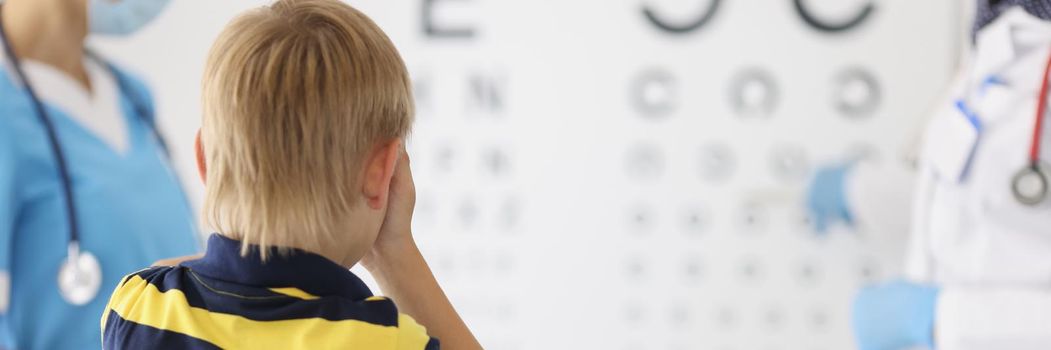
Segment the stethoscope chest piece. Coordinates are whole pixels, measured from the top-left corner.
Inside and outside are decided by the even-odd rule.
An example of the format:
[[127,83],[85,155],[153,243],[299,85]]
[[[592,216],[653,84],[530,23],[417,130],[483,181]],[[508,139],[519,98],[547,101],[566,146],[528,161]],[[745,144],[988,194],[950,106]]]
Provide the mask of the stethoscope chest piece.
[[1034,120],[1034,124],[1030,146],[1027,165],[1016,173],[1011,182],[1011,191],[1016,201],[1027,206],[1035,206],[1044,202],[1048,196],[1050,180],[1048,176],[1049,167],[1041,159],[1042,137],[1044,133],[1044,119],[1046,118],[1049,87],[1049,79],[1051,79],[1051,55],[1049,55],[1044,71],[1042,82],[1037,96],[1038,102]]
[[1039,166],[1031,166],[1023,168],[1013,177],[1011,186],[1013,195],[1018,202],[1028,206],[1035,206],[1041,203],[1047,198],[1049,185],[1049,181],[1046,170],[1048,168],[1042,164]]
[[58,275],[58,284],[60,293],[64,300],[73,305],[82,306],[93,300],[98,294],[101,284],[102,273],[100,264],[96,257],[89,252],[81,251],[76,243],[71,243],[67,257],[61,265]]

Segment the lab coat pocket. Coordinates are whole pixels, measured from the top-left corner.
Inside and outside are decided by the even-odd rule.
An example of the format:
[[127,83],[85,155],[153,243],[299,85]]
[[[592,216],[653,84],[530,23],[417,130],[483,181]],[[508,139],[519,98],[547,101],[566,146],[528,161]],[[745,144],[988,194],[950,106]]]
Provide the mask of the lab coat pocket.
[[1032,101],[1032,94],[1022,93],[1004,85],[993,85],[984,90],[979,102],[974,108],[978,118],[980,118],[983,129],[990,129],[1001,123],[1011,122],[1009,116],[1013,116],[1017,115],[1020,107],[1024,110],[1035,110],[1036,106]]
[[928,166],[932,167],[936,176],[943,181],[958,183],[966,180],[972,159],[978,145],[980,134],[980,121],[968,117],[967,107],[961,103],[950,108],[944,108],[933,119],[927,129],[923,157]]

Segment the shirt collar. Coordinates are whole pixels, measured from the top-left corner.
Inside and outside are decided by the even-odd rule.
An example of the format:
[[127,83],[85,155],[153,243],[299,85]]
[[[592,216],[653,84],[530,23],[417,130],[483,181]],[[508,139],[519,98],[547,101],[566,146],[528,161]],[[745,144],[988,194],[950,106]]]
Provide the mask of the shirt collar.
[[241,256],[241,241],[231,239],[219,234],[212,234],[208,240],[206,253],[203,258],[185,262],[181,264],[195,272],[208,277],[240,284],[259,287],[294,287],[317,296],[335,295],[347,297],[356,300],[364,299],[373,295],[363,281],[347,269],[319,255],[296,249],[287,254],[279,254],[276,248],[271,248],[268,260],[262,261],[259,254],[259,247],[252,245],[247,256]]
[[1020,8],[1012,8],[978,34],[974,65],[970,81],[980,81],[986,77],[1002,73],[1005,68],[1010,68],[1015,62],[1034,54],[1047,58],[1046,46],[1051,42],[1051,24],[1034,17]]

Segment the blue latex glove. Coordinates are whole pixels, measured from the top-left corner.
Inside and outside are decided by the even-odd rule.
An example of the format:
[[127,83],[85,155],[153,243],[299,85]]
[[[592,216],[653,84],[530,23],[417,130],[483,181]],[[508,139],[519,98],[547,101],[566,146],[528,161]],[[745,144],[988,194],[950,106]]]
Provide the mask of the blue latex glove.
[[923,346],[933,349],[933,336],[936,300],[939,292],[939,288],[903,281],[896,281],[876,286],[864,288],[855,299],[853,311],[853,327],[860,350],[900,350]]
[[810,223],[815,231],[820,234],[826,233],[830,225],[838,221],[850,226],[854,225],[854,218],[847,201],[845,193],[845,179],[854,162],[842,164],[828,165],[819,168],[809,185],[807,191],[806,205],[810,216]]

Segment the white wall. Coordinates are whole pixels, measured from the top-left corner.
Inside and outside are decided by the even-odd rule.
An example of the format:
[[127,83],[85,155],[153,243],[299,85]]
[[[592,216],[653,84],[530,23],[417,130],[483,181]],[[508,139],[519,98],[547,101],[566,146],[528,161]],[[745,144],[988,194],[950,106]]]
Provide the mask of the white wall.
[[[845,156],[858,145],[867,145],[884,159],[895,159],[954,70],[960,45],[960,1],[874,0],[876,12],[862,27],[836,35],[821,34],[803,25],[788,0],[724,0],[710,25],[686,35],[666,35],[647,22],[640,9],[650,5],[670,21],[687,21],[714,0],[437,0],[434,20],[444,27],[473,26],[476,34],[470,39],[428,38],[421,23],[423,0],[351,1],[382,25],[402,51],[418,84],[420,114],[411,146],[420,196],[415,233],[449,294],[485,344],[494,349],[851,349],[848,306],[852,294],[863,282],[896,274],[902,233],[834,231],[828,238],[815,238],[804,226],[799,194],[813,166]],[[175,146],[178,164],[194,199],[201,197],[191,157],[192,137],[201,117],[198,85],[207,49],[226,21],[240,11],[267,1],[175,1],[161,19],[133,39],[96,41],[102,51],[144,75],[155,89],[163,128]],[[762,67],[779,87],[780,101],[768,117],[740,116],[732,109],[727,90],[734,77],[746,67]],[[850,67],[860,67],[877,78],[883,98],[873,115],[859,119],[844,118],[833,106],[836,75]],[[676,107],[660,118],[645,117],[631,104],[634,81],[647,72],[665,72]],[[845,19],[867,0],[807,0],[819,16]],[[476,88],[496,84],[497,94],[479,101]],[[733,161],[719,164],[710,152],[723,152]],[[489,109],[478,101],[496,102],[501,108]]]

